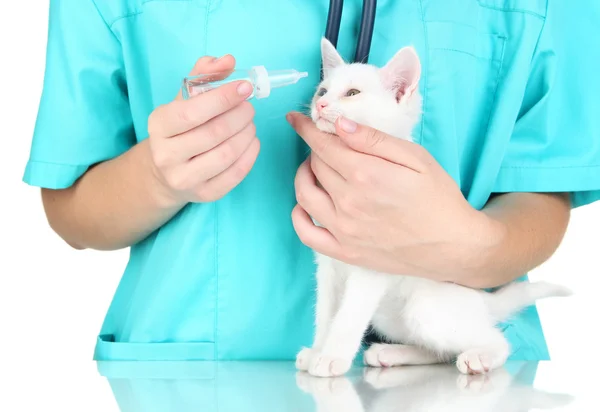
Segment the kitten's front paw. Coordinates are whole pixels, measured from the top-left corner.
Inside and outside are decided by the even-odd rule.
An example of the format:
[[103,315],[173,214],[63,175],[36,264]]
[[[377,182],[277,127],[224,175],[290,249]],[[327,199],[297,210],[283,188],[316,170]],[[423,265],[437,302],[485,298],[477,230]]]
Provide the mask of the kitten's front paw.
[[380,344],[372,344],[370,348],[364,353],[364,361],[365,365],[378,368],[382,367],[386,367],[393,366],[392,363],[393,363],[388,354],[386,354],[386,348],[390,345]]
[[313,355],[313,350],[310,348],[304,348],[297,354],[296,361],[296,368],[299,370],[304,371],[308,371]]
[[318,353],[313,355],[310,364],[309,370],[308,370],[311,375],[321,377],[330,377],[343,375],[351,369],[352,360],[344,359]]

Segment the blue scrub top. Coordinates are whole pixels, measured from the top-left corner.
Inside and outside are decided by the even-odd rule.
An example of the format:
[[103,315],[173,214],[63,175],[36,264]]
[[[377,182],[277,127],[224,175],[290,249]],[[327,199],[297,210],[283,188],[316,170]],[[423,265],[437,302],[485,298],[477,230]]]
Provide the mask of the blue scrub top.
[[[312,344],[315,281],[312,252],[300,243],[289,219],[295,200],[293,181],[296,170],[307,154],[307,148],[284,119],[285,114],[309,102],[319,78],[320,60],[319,40],[324,32],[329,0],[51,0],[46,74],[37,123],[24,181],[35,186],[54,189],[69,188],[91,165],[116,157],[147,137],[147,119],[153,109],[172,100],[197,59],[204,55],[234,54],[240,69],[262,64],[271,70],[293,68],[311,73],[296,86],[274,90],[270,98],[255,101],[257,131],[262,149],[254,168],[242,184],[218,202],[188,205],[162,228],[131,248],[130,259],[100,331],[94,358],[104,360],[293,359],[301,346]],[[600,199],[600,50],[597,46],[600,1],[582,0],[575,5],[559,0],[379,0],[370,63],[383,65],[399,48],[412,43],[422,58],[423,72],[420,86],[424,99],[424,115],[415,132],[416,140],[427,148],[459,184],[465,197],[475,208],[482,208],[493,192],[571,192],[574,208]],[[512,359],[549,359],[549,354],[534,305],[501,326],[513,347]],[[352,57],[358,32],[362,0],[346,0],[339,43],[340,52],[348,59]]]

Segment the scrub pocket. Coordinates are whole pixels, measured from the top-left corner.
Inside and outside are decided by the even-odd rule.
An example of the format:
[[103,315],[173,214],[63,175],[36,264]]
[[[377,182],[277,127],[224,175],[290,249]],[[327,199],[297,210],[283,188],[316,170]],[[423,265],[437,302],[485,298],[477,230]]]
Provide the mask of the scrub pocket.
[[95,360],[102,361],[106,360],[115,361],[134,361],[138,360],[153,361],[187,361],[210,360],[214,359],[214,343],[206,342],[162,343],[145,343],[123,342],[115,342],[113,335],[100,335],[97,340],[94,357]]
[[428,149],[443,163],[446,156],[453,160],[444,165],[449,173],[463,188],[471,179],[475,171],[470,169],[477,163],[471,162],[483,148],[496,98],[504,56],[506,37],[500,34],[488,33],[469,25],[452,21],[425,21],[425,37],[428,51],[424,83],[422,131],[419,142]]

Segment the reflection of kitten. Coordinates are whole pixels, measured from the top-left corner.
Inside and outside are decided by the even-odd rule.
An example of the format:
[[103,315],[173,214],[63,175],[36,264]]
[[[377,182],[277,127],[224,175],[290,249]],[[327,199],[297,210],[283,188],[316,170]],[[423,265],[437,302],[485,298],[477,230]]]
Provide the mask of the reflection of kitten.
[[572,403],[573,397],[569,395],[543,392],[529,386],[521,386],[514,383],[511,375],[502,367],[485,375],[471,376],[458,373],[455,369],[446,365],[429,365],[403,368],[372,369],[365,370],[364,382],[358,382],[355,387],[346,377],[322,378],[314,377],[304,372],[298,372],[297,383],[302,390],[312,395],[319,412],[336,412],[340,411],[359,412],[389,412],[401,410],[407,412],[466,411],[489,412],[514,412],[534,409],[552,409]]
[[[503,365],[510,353],[509,343],[495,325],[540,298],[569,295],[569,291],[560,286],[544,283],[514,282],[492,293],[475,290],[454,284],[437,282],[421,278],[383,274],[353,266],[317,254],[317,283],[316,333],[312,349],[303,349],[297,356],[297,367],[318,376],[336,376],[347,372],[359,348],[365,331],[371,322],[377,331],[388,339],[404,345],[373,345],[365,354],[365,361],[372,366],[387,366],[413,364],[428,364],[449,361],[458,356],[457,367],[463,373],[483,373]],[[335,49],[326,39],[322,41],[324,77],[312,102],[311,115],[318,128],[329,133],[335,132],[334,122],[341,115],[401,139],[411,140],[411,132],[420,118],[421,100],[418,88],[421,71],[420,60],[412,47],[403,48],[382,68],[364,64],[345,64]]]

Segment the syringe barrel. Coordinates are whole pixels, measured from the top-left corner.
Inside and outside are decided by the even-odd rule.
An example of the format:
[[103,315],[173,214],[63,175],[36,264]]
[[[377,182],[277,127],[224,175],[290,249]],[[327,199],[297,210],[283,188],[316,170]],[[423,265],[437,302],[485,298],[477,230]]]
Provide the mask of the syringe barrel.
[[[214,89],[222,85],[236,81],[249,81],[254,88],[254,83],[249,70],[238,69],[226,72],[209,73],[186,77],[183,79],[182,92],[183,98],[186,100],[199,94],[201,94]],[[249,99],[254,97],[254,93],[247,98]]]
[[306,72],[301,73],[295,70],[287,70],[267,71],[264,66],[256,66],[250,69],[238,69],[227,72],[211,73],[197,75],[184,78],[182,88],[182,92],[183,98],[187,100],[192,97],[216,88],[224,84],[236,81],[248,81],[253,86],[253,92],[247,99],[251,99],[255,97],[259,99],[268,97],[272,89],[283,87],[294,84],[300,79],[307,76]]

